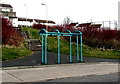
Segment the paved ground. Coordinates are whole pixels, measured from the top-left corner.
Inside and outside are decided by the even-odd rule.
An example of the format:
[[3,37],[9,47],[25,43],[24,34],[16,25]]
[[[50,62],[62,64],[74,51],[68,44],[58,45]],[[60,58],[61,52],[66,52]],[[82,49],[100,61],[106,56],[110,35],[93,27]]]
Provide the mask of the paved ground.
[[[2,81],[5,82],[42,82],[52,79],[60,78],[73,77],[73,78],[76,77],[84,77],[90,75],[103,75],[113,73],[117,73],[118,71],[118,63],[116,62],[112,63],[112,62],[110,63],[102,62],[100,63],[84,63],[68,64],[55,65],[49,66],[51,65],[47,66],[45,64],[43,68],[43,66],[39,66],[39,68],[32,68],[20,69],[16,69],[2,70]],[[110,82],[109,79],[108,82]],[[102,83],[102,80],[101,81]]]
[[[14,60],[2,62],[2,64],[3,68],[1,69],[2,79],[3,82],[42,82],[47,81],[51,79],[61,78],[72,77],[71,79],[74,81],[76,81],[76,78],[74,80],[74,77],[78,77],[77,78],[77,80],[82,77],[82,78],[86,77],[87,77],[88,80],[88,82],[91,77],[94,78],[97,76],[93,76],[94,75],[103,75],[105,76],[106,80],[104,81],[107,81],[107,79],[106,77],[110,77],[104,74],[110,74],[111,76],[118,77],[114,75],[116,75],[118,71],[118,62],[120,62],[120,60],[110,59],[95,58],[85,57],[84,58],[85,63],[76,63],[75,55],[73,58],[73,62],[75,63],[69,64],[69,55],[61,55],[61,63],[60,65],[56,64],[57,60],[57,54],[49,52],[48,55],[48,65],[42,65],[41,62],[41,51],[37,51],[31,55],[26,57]],[[102,76],[96,77],[100,78],[98,77],[104,77]],[[59,81],[65,81],[63,80],[59,79],[61,80]],[[88,75],[93,75],[92,76],[88,76]],[[25,66],[29,66],[29,68],[27,67]],[[68,78],[67,80],[70,81]],[[101,82],[103,81],[101,80],[100,80]],[[115,79],[117,80],[116,77]],[[33,67],[34,65],[34,69]],[[80,79],[82,80],[84,79]],[[109,80],[108,82],[110,82]]]
[[111,74],[99,75],[91,75],[80,77],[75,77],[63,78],[50,80],[44,81],[47,82],[118,82],[119,81],[118,78],[118,73],[109,73]]
[[[11,67],[26,66],[37,66],[42,65],[41,62],[41,51],[36,51],[36,52],[29,56],[15,60],[13,60],[2,62],[2,67]],[[110,59],[95,58],[88,57],[84,57],[84,59],[85,63],[100,62],[118,62],[119,61],[120,63],[120,60]],[[48,65],[56,64],[57,62],[57,53],[54,53],[48,52]],[[61,55],[61,62],[62,64],[66,64],[69,63],[69,55]],[[73,57],[73,61],[75,64],[76,60],[76,58],[74,55]]]

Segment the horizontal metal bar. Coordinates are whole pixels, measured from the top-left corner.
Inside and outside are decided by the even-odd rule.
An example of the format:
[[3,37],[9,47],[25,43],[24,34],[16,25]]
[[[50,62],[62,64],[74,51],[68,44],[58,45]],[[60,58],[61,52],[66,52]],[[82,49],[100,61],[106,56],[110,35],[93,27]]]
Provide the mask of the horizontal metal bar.
[[59,36],[73,36],[71,35],[66,35],[62,34]]
[[82,35],[79,33],[55,33],[57,32],[53,33],[49,32],[47,33],[39,33],[39,35],[61,35],[59,36],[67,35],[71,36],[72,35]]
[[[71,35],[60,35],[52,34],[53,37],[54,36],[73,36]],[[42,34],[43,36],[47,35],[50,36],[51,34]]]

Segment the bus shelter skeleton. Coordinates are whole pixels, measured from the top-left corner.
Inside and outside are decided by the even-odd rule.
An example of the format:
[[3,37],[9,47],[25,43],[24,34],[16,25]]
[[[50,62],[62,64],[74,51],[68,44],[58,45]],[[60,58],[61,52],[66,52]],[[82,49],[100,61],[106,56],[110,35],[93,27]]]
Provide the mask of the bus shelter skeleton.
[[[82,47],[82,32],[78,31],[74,31],[73,34],[70,30],[66,30],[63,32],[59,32],[59,30],[55,29],[54,28],[53,32],[48,32],[44,29],[41,29],[39,32],[39,34],[42,38],[42,64],[47,64],[47,59],[48,61],[47,57],[48,59],[47,54],[47,37],[50,36],[57,36],[58,42],[58,50],[57,63],[60,64],[61,62],[60,47],[60,36],[69,36],[70,40],[70,51],[69,62],[72,63],[73,62],[72,57],[72,36],[76,36],[76,58],[77,62],[83,62]],[[80,52],[78,48],[80,47]],[[80,35],[80,39],[79,38]],[[80,44],[79,43],[80,40]]]

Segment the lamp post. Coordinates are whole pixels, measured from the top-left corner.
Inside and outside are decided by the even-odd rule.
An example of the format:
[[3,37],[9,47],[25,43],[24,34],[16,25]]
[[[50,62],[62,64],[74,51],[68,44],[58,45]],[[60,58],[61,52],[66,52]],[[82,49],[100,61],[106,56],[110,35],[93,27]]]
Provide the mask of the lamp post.
[[46,4],[42,3],[40,4],[43,5],[46,7],[46,31],[48,31],[48,25],[47,27],[48,19],[47,21],[48,17],[48,6]]
[[[26,8],[26,29],[27,27],[27,4],[24,4],[24,5]],[[28,44],[29,51],[31,49],[30,40],[31,39],[27,39],[29,43]],[[30,36],[30,31],[28,29],[28,33]]]
[[27,5],[25,3],[24,5],[26,8],[26,28],[27,26]]

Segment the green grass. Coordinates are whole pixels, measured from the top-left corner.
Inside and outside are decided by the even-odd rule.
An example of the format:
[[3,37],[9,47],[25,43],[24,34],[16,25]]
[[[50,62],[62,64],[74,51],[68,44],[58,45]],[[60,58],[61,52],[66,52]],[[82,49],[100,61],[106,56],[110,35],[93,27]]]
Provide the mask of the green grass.
[[34,29],[30,27],[24,27],[20,29],[22,29],[22,31],[28,31],[30,36],[33,38],[31,39],[39,39],[38,31],[39,32],[37,29]]
[[19,48],[13,47],[11,48],[7,47],[3,47],[2,50],[2,61],[7,60],[15,59],[19,58],[30,55],[30,54],[33,52],[29,50],[23,46],[21,47],[17,47]]
[[[0,59],[2,59],[2,61],[14,59],[20,58],[26,56],[30,55],[32,52],[33,51],[31,51],[24,46],[26,45],[23,45],[19,47],[8,46],[10,47],[7,46],[6,48],[6,46],[2,47],[2,57],[1,55]],[[38,33],[39,31],[31,28],[29,27],[26,28],[25,26],[23,29],[22,27],[22,31],[29,31],[30,32],[30,36],[34,39],[38,39],[39,38]],[[12,47],[12,48],[11,49],[11,47]]]
[[[48,37],[48,50],[52,52],[56,52],[57,54],[58,50],[58,47],[57,38],[55,37]],[[70,52],[69,53],[70,49],[69,51],[69,45],[70,45],[68,41],[67,41],[63,38],[61,38],[60,43],[60,52],[63,54],[69,54]],[[73,50],[72,48],[73,54],[74,56],[76,51],[74,50],[76,50],[75,47],[75,45],[72,46]]]
[[[120,59],[120,50],[103,50],[91,48],[85,45],[83,45],[83,56],[86,57],[92,57],[103,58],[116,59]],[[24,46],[22,47],[16,48],[12,48],[6,47],[2,48],[2,60],[7,60],[14,59],[30,55],[30,54],[33,52],[29,50]],[[57,44],[57,37],[48,37],[48,43],[47,41],[48,45],[48,51],[57,53],[58,52],[57,47],[58,49]],[[69,42],[65,40],[65,39],[61,37],[61,45],[60,43],[61,47],[60,45],[61,49],[61,54],[70,54],[69,49]],[[28,31],[30,32],[30,36],[34,39],[39,39],[38,31],[39,33],[39,31],[35,29],[29,27],[25,28],[26,27],[22,28],[22,31]],[[72,48],[73,52],[72,52],[75,57],[76,54],[76,45],[77,44],[73,43]]]
[[[85,45],[83,45],[83,56],[88,57],[94,57],[101,58],[116,59],[120,59],[120,50],[106,50],[94,49],[89,47]],[[56,52],[57,54],[57,47],[58,49],[57,44],[57,38],[55,37],[48,37],[48,50],[52,52]],[[61,45],[60,43],[61,47],[61,54],[70,54],[69,46],[69,42],[68,42],[62,38],[61,39]],[[72,48],[73,52],[72,52],[75,57],[76,53],[76,47],[75,42],[72,46]]]
[[[116,59],[120,59],[120,50],[103,50],[91,48],[85,45],[83,45],[83,56],[88,57],[92,57],[103,58]],[[48,50],[52,52],[56,52],[57,54],[57,38],[55,37],[48,37]],[[69,54],[70,53],[69,50],[69,42],[67,41],[63,38],[61,38],[61,45],[60,43],[61,47],[60,45],[61,49],[61,54]],[[38,30],[30,28],[23,28],[24,32],[26,30],[30,31],[32,38],[39,38],[38,32],[40,32]],[[73,43],[72,48],[73,52],[72,52],[75,57],[76,54],[76,45],[77,44]]]
[[83,56],[90,57],[104,58],[113,59],[120,59],[120,50],[104,50],[91,48],[84,45],[83,48]]

